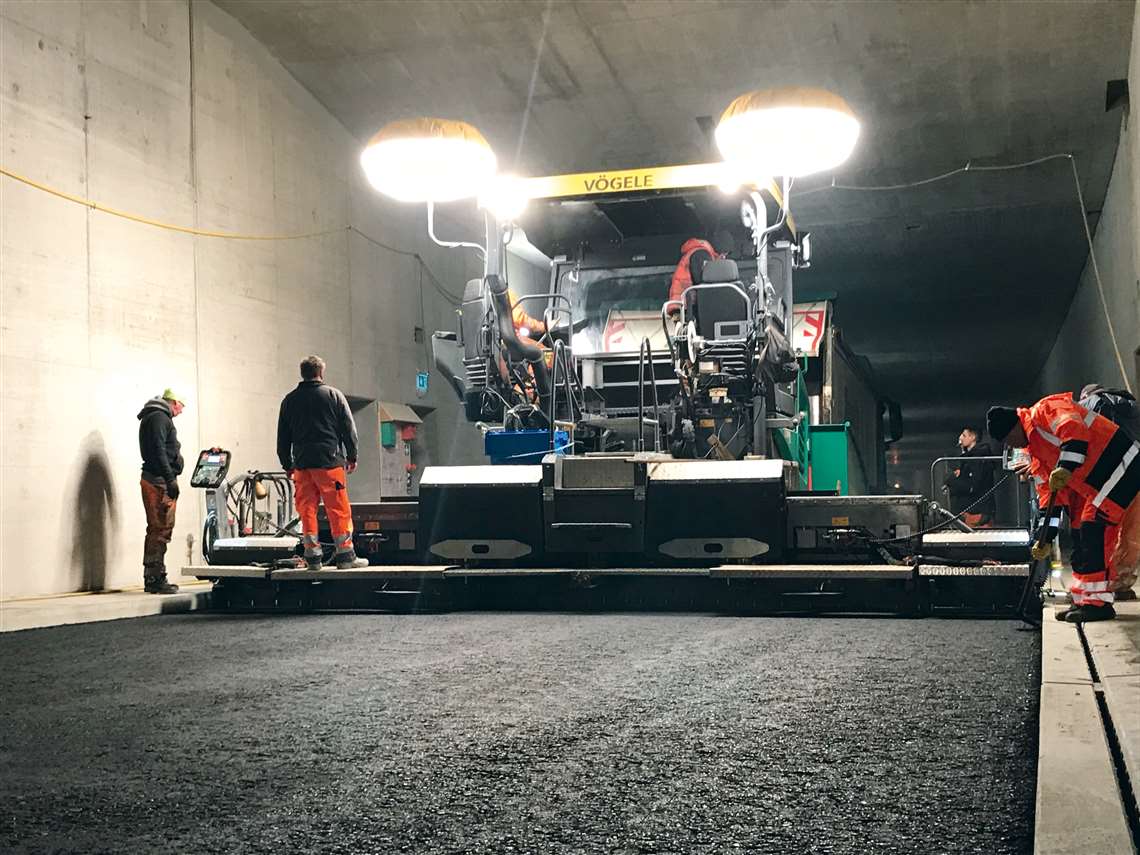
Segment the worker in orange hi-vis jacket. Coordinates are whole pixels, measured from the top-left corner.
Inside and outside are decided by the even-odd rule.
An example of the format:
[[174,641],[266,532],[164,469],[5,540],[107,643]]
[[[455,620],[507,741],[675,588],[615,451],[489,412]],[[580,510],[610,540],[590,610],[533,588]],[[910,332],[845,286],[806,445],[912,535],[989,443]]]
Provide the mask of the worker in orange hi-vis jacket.
[[[1075,623],[1113,619],[1115,614],[1105,554],[1106,528],[1124,524],[1123,537],[1140,519],[1140,443],[1136,443],[1114,423],[1074,402],[1068,393],[1045,397],[1029,408],[992,407],[986,416],[990,436],[1011,448],[1026,448],[1040,470],[1048,472],[1047,489],[1055,494],[1067,487],[1085,500],[1080,522],[1081,568],[1075,567],[1070,589],[1074,605],[1058,615],[1058,619]],[[1034,558],[1047,558],[1049,544],[1040,542],[1034,545]]]
[[539,339],[546,331],[546,325],[544,321],[534,318],[527,313],[513,290],[508,288],[507,294],[511,307],[512,321],[517,335],[524,338]]
[[[1036,543],[1051,544],[1059,533],[1063,515],[1067,516],[1072,543],[1071,564],[1074,571],[1083,571],[1084,566],[1081,542],[1081,525],[1085,503],[1084,497],[1067,487],[1052,494],[1048,486],[1049,473],[1037,459],[1030,457],[1021,463],[1015,463],[1011,468],[1021,479],[1030,481],[1036,493],[1038,509],[1041,515],[1040,525],[1033,538]],[[1118,527],[1106,529],[1105,559],[1107,563],[1110,551],[1109,540],[1115,543],[1114,534]],[[1113,571],[1112,563],[1108,563],[1111,590]]]
[[[672,276],[668,296],[669,302],[677,302],[682,299],[684,291],[691,286],[702,282],[702,271],[707,262],[721,257],[709,241],[696,237],[687,239],[681,246],[681,256]],[[670,306],[669,315],[680,312],[677,306]]]

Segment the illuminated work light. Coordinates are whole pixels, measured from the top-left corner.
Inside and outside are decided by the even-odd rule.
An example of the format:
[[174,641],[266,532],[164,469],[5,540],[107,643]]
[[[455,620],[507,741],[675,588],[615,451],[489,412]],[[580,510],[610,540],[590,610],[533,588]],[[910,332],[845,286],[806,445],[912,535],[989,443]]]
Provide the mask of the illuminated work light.
[[500,223],[512,222],[518,219],[524,211],[529,200],[525,182],[516,176],[501,174],[491,178],[477,202],[480,208],[490,211]]
[[751,92],[736,98],[724,112],[715,130],[716,143],[725,160],[758,175],[798,177],[834,168],[849,158],[859,134],[860,126],[848,104],[841,97],[825,90],[805,87],[785,87]]
[[403,202],[446,202],[478,196],[497,169],[496,156],[480,132],[466,122],[432,118],[416,118],[391,122],[375,134],[361,154],[361,164],[371,185],[382,193]]

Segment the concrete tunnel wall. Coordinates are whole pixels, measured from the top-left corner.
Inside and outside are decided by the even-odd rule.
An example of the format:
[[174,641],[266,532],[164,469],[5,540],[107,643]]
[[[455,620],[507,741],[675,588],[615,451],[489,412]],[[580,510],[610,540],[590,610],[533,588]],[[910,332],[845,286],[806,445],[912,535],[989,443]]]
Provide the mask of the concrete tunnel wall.
[[[1126,109],[1111,177],[1093,241],[1104,294],[1129,385],[1137,395],[1140,370],[1140,213],[1140,110],[1140,4],[1134,18],[1128,75],[1131,103]],[[1097,382],[1114,389],[1126,386],[1113,349],[1106,316],[1090,259],[1086,264],[1064,322],[1052,350],[1041,371],[1037,386],[1038,396],[1064,391],[1078,391],[1086,383]]]
[[[233,471],[277,468],[273,436],[280,397],[296,383],[298,361],[312,351],[328,360],[328,380],[350,395],[436,406],[425,422],[422,462],[476,462],[481,458],[480,435],[464,421],[452,389],[433,371],[429,395],[417,400],[414,374],[428,366],[427,344],[413,339],[422,313],[417,263],[343,229],[348,224],[387,244],[420,254],[453,295],[482,268],[469,251],[439,249],[426,238],[424,209],[387,203],[366,184],[358,167],[359,143],[234,20],[210,3],[6,2],[0,5],[0,111],[3,166],[68,193],[166,222],[244,233],[275,234],[340,229],[330,236],[290,241],[234,241],[185,235],[112,217],[0,176],[2,296],[0,510],[0,598],[140,584],[144,519],[138,495],[137,411],[167,385],[183,391],[188,409],[176,422],[189,468],[202,445],[220,444],[234,450]],[[173,572],[199,551],[203,494],[189,489],[187,471],[168,566]],[[424,274],[423,309],[425,331],[456,328],[452,307],[431,288]],[[439,232],[471,237],[468,218],[459,213],[439,223]]]

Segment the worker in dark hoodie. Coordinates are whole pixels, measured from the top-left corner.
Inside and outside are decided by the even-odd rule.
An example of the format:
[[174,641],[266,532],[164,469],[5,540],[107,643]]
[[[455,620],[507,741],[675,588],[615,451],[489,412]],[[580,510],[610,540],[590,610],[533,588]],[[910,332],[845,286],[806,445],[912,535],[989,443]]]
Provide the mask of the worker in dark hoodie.
[[145,592],[156,594],[176,594],[179,588],[168,581],[165,565],[165,555],[175,524],[176,505],[179,495],[178,477],[183,471],[184,463],[173,419],[183,411],[185,405],[169,387],[163,394],[148,401],[139,413],[139,442],[142,459],[141,488],[147,523],[143,559]]

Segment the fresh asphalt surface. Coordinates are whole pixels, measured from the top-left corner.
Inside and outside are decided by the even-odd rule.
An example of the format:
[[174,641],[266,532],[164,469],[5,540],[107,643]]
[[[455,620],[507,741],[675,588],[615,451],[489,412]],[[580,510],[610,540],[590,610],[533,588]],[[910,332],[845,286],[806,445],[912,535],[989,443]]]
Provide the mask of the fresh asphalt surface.
[[446,615],[178,616],[0,634],[0,852],[599,852],[1030,853],[1032,849],[1040,637],[1011,621],[732,618],[692,615],[450,614]]

